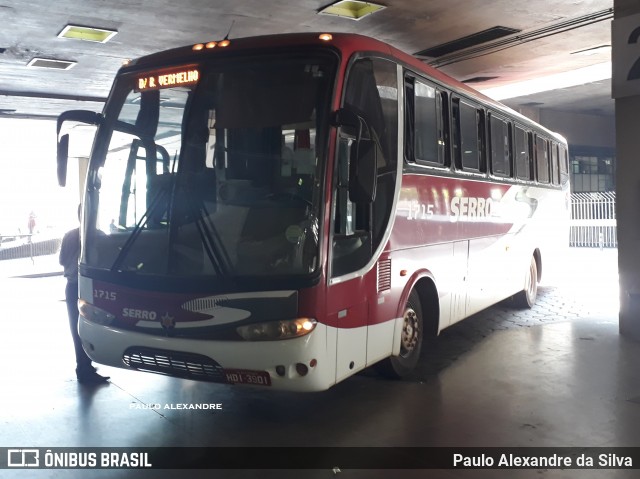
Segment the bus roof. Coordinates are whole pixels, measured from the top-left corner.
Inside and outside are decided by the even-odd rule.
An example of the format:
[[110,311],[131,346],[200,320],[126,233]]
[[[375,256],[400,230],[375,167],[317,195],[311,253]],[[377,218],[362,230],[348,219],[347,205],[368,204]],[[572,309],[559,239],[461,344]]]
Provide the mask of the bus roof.
[[[353,33],[316,32],[312,33],[290,33],[248,37],[231,39],[227,47],[217,46],[223,40],[208,40],[216,43],[215,47],[206,49],[204,41],[200,50],[194,50],[194,45],[180,47],[147,55],[132,61],[121,69],[123,73],[131,69],[155,67],[169,63],[202,61],[203,58],[229,55],[233,52],[309,46],[332,47],[341,52],[343,58],[348,59],[355,52],[375,52],[392,57],[414,70],[432,79],[446,87],[493,108],[518,120],[524,125],[541,129],[549,135],[566,143],[562,136],[543,127],[530,119],[482,93],[410,55],[388,44],[370,37]],[[331,40],[322,40],[321,35],[331,35]]]

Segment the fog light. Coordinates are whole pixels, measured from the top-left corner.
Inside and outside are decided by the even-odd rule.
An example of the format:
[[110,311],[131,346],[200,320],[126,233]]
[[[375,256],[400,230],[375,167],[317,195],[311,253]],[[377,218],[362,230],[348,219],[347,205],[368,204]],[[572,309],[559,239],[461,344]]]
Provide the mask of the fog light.
[[283,365],[279,365],[275,367],[277,375],[283,377],[285,374],[285,368]]
[[297,373],[301,376],[305,376],[308,372],[308,368],[305,364],[301,363],[297,363],[296,365],[296,369]]

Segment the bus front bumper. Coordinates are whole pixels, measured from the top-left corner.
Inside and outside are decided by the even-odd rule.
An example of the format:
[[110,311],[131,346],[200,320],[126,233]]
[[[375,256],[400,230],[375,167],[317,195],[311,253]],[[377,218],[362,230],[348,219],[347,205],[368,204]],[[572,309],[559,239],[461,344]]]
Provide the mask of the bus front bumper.
[[243,341],[199,340],[158,336],[118,329],[108,326],[100,325],[88,320],[81,315],[78,326],[84,349],[93,361],[109,366],[158,373],[181,378],[223,383],[267,387],[275,389],[297,391],[319,391],[327,389],[335,384],[335,355],[329,354],[327,337],[335,334],[334,328],[318,323],[314,331],[300,338],[271,341]]

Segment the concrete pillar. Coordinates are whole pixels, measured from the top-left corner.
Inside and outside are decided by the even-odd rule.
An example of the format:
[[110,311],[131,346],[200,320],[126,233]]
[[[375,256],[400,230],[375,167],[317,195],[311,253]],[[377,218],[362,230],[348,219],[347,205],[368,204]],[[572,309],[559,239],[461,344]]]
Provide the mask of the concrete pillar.
[[84,201],[84,193],[86,185],[86,178],[88,169],[89,161],[89,157],[78,157],[78,176],[79,194],[79,198],[80,202]]
[[[640,26],[640,2],[636,0],[614,0],[613,47],[613,92],[615,100],[617,165],[616,184],[617,195],[618,261],[620,280],[620,302],[619,325],[621,334],[640,341],[640,117],[640,89],[633,88],[622,94],[617,87],[622,81],[629,87],[628,76],[634,62],[622,64],[618,52],[624,52],[628,57],[640,59],[640,43],[632,46],[629,42],[629,33],[623,36],[617,35],[621,21],[631,20]],[[640,80],[634,80],[632,85],[637,85]],[[596,283],[599,278],[592,278]]]

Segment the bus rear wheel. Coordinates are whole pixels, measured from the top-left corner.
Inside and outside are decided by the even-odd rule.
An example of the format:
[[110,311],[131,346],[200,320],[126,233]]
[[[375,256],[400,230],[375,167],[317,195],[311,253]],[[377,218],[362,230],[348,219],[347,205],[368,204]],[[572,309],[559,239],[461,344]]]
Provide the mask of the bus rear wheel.
[[513,297],[514,303],[517,307],[530,309],[534,306],[537,296],[538,283],[537,264],[535,259],[532,255],[530,266],[525,279],[525,284],[523,290],[518,293]]
[[400,352],[399,356],[392,356],[376,364],[375,367],[379,374],[388,378],[399,379],[407,376],[416,366],[418,362],[421,350],[424,334],[423,319],[423,315],[419,297],[416,291],[412,290],[407,301],[403,317]]

